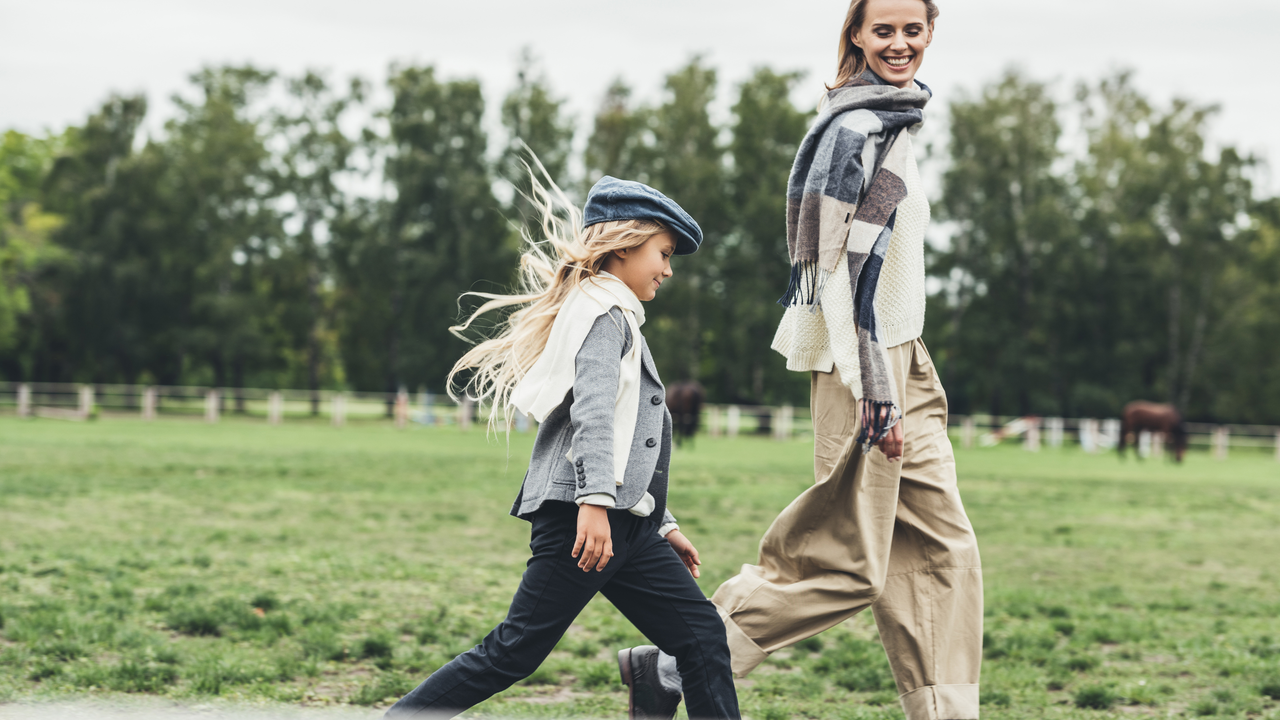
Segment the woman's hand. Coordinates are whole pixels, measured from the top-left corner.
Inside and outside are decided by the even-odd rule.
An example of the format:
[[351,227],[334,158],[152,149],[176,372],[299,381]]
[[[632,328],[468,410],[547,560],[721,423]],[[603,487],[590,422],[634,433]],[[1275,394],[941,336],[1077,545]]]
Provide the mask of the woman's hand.
[[610,526],[606,508],[585,503],[579,506],[577,525],[577,533],[572,555],[579,560],[578,567],[588,573],[594,564],[596,571],[602,571],[613,556]]
[[701,575],[698,567],[700,563],[698,552],[689,540],[677,529],[669,532],[665,537],[695,579]]
[[890,461],[896,461],[901,459],[903,455],[903,450],[904,438],[902,428],[902,420],[900,419],[877,444],[878,447],[886,456]]

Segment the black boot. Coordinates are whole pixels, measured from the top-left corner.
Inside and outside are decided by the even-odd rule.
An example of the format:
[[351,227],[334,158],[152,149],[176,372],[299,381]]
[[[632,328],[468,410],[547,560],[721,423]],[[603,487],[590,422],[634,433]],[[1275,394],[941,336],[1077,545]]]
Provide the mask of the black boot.
[[622,682],[629,687],[629,701],[628,718],[635,720],[672,720],[675,716],[681,697],[679,676],[664,679],[658,668],[659,651],[657,647],[646,645],[619,651],[618,661]]

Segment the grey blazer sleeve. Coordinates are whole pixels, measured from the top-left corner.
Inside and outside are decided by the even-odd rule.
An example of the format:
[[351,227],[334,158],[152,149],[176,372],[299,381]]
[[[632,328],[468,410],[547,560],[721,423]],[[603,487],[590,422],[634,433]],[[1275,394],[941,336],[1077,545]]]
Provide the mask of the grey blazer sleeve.
[[662,520],[659,525],[662,526],[669,524],[677,523],[677,521],[670,511],[667,507],[664,511],[664,515]]
[[614,472],[613,444],[615,402],[620,381],[621,359],[630,346],[630,331],[620,309],[616,308],[599,316],[576,356],[572,404],[570,408],[570,420],[572,428],[572,452],[578,484],[574,499],[590,494],[603,493],[617,499],[617,487]]

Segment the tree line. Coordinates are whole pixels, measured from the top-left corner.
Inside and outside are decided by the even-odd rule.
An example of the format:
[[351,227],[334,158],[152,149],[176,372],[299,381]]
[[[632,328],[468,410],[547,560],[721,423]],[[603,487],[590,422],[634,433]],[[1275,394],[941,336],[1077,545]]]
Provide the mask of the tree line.
[[[789,270],[784,233],[785,184],[794,154],[814,111],[791,102],[803,78],[764,67],[727,90],[699,58],[669,74],[657,102],[638,102],[622,80],[608,87],[589,126],[581,128],[527,55],[500,106],[502,134],[491,139],[482,122],[487,98],[476,80],[441,77],[432,66],[393,65],[382,93],[361,79],[339,83],[317,71],[289,77],[256,67],[207,67],[192,75],[160,131],[147,132],[148,98],[113,94],[81,124],[50,135],[5,132],[0,152],[0,375],[9,380],[273,387],[441,390],[446,371],[467,346],[447,330],[472,306],[458,297],[467,290],[500,290],[513,280],[521,226],[530,219],[522,160],[531,149],[555,180],[579,199],[603,173],[648,182],[677,200],[699,221],[707,238],[701,252],[678,260],[675,276],[647,311],[646,336],[666,380],[699,379],[712,401],[762,404],[805,403],[809,382],[769,349]],[[1250,179],[1255,162],[1230,148],[1208,152],[1210,108],[1187,101],[1153,105],[1122,74],[1081,88],[1072,102],[1060,105],[1043,83],[1012,74],[931,112],[949,128],[946,147],[925,161],[944,165],[942,195],[932,199],[938,230],[929,253],[931,288],[926,334],[956,412],[1113,416],[1124,401],[1140,397],[1173,401],[1195,418],[1280,423],[1280,366],[1272,358],[1280,339],[1274,310],[1280,297],[1280,200],[1257,200]],[[724,122],[711,110],[718,93],[728,91],[733,104]]]

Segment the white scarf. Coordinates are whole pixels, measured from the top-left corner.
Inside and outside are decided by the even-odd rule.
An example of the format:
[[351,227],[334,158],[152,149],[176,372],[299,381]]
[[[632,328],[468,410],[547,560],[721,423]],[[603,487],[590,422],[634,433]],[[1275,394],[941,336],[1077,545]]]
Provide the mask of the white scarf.
[[[631,349],[621,360],[620,379],[614,407],[613,444],[614,476],[616,485],[622,486],[638,415],[641,363],[641,339],[639,328],[645,321],[644,311],[638,298],[621,280],[605,271],[596,277],[585,280],[569,293],[554,322],[546,346],[541,355],[512,391],[510,401],[513,406],[541,422],[561,403],[572,388],[576,373],[576,356],[598,317],[616,306],[621,309],[631,331]],[[571,447],[568,457],[573,460]]]

